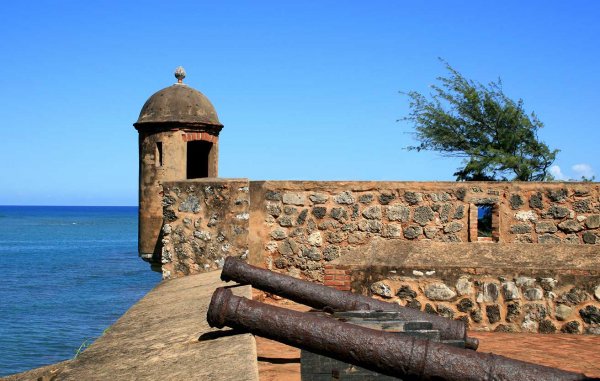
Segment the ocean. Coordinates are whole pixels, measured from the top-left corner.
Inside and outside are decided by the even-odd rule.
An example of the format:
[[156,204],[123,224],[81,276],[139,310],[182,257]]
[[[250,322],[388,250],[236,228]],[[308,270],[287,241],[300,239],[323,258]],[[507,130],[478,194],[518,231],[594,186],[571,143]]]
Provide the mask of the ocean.
[[151,271],[149,265],[137,257],[137,207],[60,207],[38,206],[0,206],[0,376],[6,375],[73,358],[80,346],[90,343],[119,318],[122,314],[160,281],[160,274]]

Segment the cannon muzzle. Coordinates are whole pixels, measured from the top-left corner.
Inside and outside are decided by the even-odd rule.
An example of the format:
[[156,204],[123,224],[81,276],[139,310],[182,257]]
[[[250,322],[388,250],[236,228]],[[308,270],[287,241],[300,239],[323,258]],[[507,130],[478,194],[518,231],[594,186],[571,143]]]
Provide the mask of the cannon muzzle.
[[439,330],[442,340],[464,340],[467,348],[476,350],[478,346],[478,340],[467,336],[466,325],[462,322],[426,313],[413,309],[404,307],[394,303],[389,303],[365,296],[339,290],[315,283],[302,280],[253,266],[233,257],[226,257],[220,278],[225,281],[233,281],[243,284],[249,284],[260,290],[281,296],[299,303],[318,309],[328,307],[337,311],[369,310],[398,311],[398,319],[409,320],[418,320],[431,322],[434,329]]

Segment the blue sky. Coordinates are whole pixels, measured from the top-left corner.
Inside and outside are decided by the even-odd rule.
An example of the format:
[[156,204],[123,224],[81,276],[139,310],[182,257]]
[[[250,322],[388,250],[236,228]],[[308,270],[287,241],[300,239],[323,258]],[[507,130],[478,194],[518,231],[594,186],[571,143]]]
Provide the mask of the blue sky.
[[132,127],[145,100],[154,92],[174,83],[173,69],[182,64],[188,73],[185,82],[209,96],[225,126],[220,138],[220,176],[257,179],[374,180],[454,180],[452,174],[461,161],[426,152],[408,152],[402,148],[412,144],[411,125],[395,121],[408,113],[408,101],[399,91],[426,91],[445,70],[437,58],[441,56],[466,77],[485,83],[502,77],[505,92],[512,98],[523,98],[527,111],[535,111],[545,124],[539,135],[550,147],[560,149],[554,173],[567,179],[600,174],[598,105],[600,84],[600,2],[590,1],[505,1],[499,2],[449,1],[192,1],[188,2],[60,1],[4,2],[0,6],[0,137],[3,145],[0,151],[0,204],[49,205],[137,205],[137,131]]

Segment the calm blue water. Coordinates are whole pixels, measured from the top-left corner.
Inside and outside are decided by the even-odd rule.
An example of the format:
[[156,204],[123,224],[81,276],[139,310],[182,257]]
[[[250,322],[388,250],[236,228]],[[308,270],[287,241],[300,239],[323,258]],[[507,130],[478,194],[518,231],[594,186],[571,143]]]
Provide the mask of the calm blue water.
[[83,341],[98,337],[132,305],[160,281],[160,275],[150,270],[149,265],[137,257],[137,207],[46,207],[0,206],[0,376],[72,358]]

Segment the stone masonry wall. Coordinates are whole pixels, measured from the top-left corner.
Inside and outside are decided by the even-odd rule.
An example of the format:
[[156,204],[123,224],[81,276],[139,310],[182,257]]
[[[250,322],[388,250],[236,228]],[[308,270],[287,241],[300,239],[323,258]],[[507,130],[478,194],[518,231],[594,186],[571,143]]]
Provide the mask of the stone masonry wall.
[[393,182],[313,182],[269,181],[265,182],[251,182],[252,197],[251,228],[260,238],[252,248],[253,263],[308,279],[323,282],[323,265],[343,255],[346,250],[366,245],[374,238],[410,241],[471,242],[481,240],[477,235],[477,205],[491,205],[493,212],[491,241],[501,243],[561,243],[569,245],[600,245],[600,192],[596,183],[575,183],[441,182],[437,183]]
[[171,182],[163,184],[164,192],[163,203],[162,254],[162,272],[165,279],[214,270],[222,267],[225,256],[248,257],[249,190],[248,180],[196,179],[187,181]]
[[325,284],[336,288],[370,295],[383,300],[445,317],[464,321],[470,329],[487,331],[552,333],[557,332],[576,334],[600,334],[600,271],[545,271],[537,276],[530,274],[525,275],[517,270],[504,271],[502,275],[493,275],[486,271],[452,270],[432,270],[388,269],[329,264],[325,266]]
[[[338,288],[371,295],[426,311],[467,321],[474,329],[544,332],[600,333],[600,192],[598,183],[464,183],[259,181],[216,179],[197,179],[163,183],[162,273],[165,279],[221,268],[225,257],[230,255],[245,258],[252,264]],[[412,253],[432,244],[445,246],[420,257],[402,257],[389,248],[380,251],[391,256],[377,266],[366,262],[366,250],[377,241],[410,246],[405,253]],[[490,205],[493,211],[491,238],[477,238],[477,209],[478,205]],[[485,253],[485,248],[493,248],[493,254]],[[400,265],[392,266],[390,257]]]

